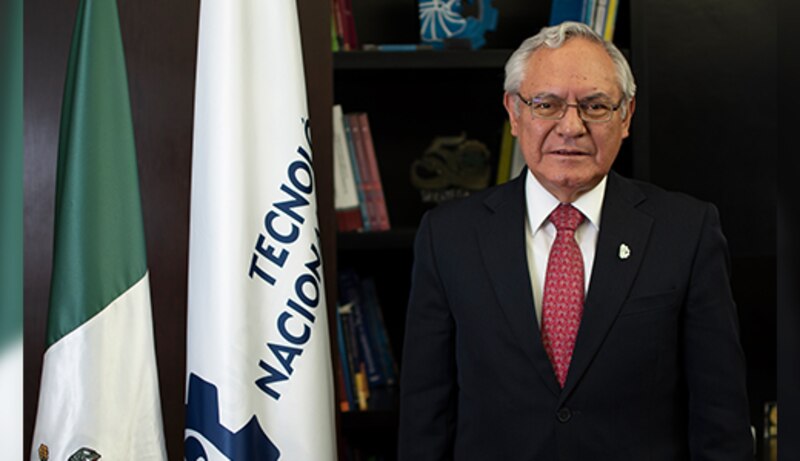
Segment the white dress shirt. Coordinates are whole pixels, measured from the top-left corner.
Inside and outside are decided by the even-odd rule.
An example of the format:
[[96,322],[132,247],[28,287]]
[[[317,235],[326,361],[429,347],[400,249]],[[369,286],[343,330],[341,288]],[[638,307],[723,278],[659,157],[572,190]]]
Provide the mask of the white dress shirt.
[[[536,320],[541,325],[543,291],[546,271],[550,250],[556,235],[556,227],[548,219],[551,212],[560,204],[559,200],[544,188],[528,169],[527,173],[525,197],[526,204],[525,236],[527,261],[533,291]],[[575,237],[580,247],[584,262],[585,294],[588,290],[595,253],[603,200],[606,187],[607,177],[605,177],[593,189],[585,193],[572,203],[586,218],[576,230]]]

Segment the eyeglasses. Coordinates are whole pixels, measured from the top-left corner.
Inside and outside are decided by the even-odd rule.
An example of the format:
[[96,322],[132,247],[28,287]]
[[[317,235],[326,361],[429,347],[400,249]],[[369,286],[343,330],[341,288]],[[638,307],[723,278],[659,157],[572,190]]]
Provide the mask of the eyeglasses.
[[602,99],[590,99],[571,104],[560,98],[553,96],[549,96],[535,97],[530,100],[526,100],[520,93],[516,93],[520,100],[530,108],[533,117],[548,120],[558,120],[563,118],[569,107],[575,107],[581,120],[585,122],[606,122],[610,120],[613,112],[617,111],[622,104],[622,100],[615,105],[609,101]]

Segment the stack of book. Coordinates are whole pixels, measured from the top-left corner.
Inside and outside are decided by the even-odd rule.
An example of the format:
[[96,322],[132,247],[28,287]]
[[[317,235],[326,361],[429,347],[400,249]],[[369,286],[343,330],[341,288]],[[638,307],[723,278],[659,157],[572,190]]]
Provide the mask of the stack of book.
[[396,386],[398,369],[392,350],[375,288],[374,278],[361,278],[352,268],[339,271],[339,285],[340,301],[336,311],[337,340],[341,366],[337,369],[336,378],[339,382],[339,394],[337,398],[341,411],[362,411],[379,407],[378,401],[380,396]]
[[344,113],[340,104],[333,107],[334,163],[334,204],[336,213],[337,227],[340,232],[361,231],[381,231],[390,229],[390,223],[368,117],[365,112]]
[[582,22],[590,26],[601,36],[607,41],[612,41],[613,37],[619,0],[553,0],[551,7],[550,25],[555,25],[565,21],[575,21]]
[[497,171],[496,184],[501,184],[517,177],[525,169],[525,161],[519,145],[518,138],[513,136],[511,132],[510,122],[506,119],[504,123],[498,162]]

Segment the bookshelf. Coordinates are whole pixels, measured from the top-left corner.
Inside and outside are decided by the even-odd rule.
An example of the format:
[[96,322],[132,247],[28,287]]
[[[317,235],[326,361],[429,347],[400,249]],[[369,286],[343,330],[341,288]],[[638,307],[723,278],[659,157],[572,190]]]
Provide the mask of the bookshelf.
[[[491,177],[494,184],[505,114],[502,104],[505,62],[522,40],[548,24],[550,1],[521,5],[501,0],[492,3],[499,11],[497,30],[486,34],[487,44],[479,50],[365,51],[333,51],[333,100],[347,112],[368,112],[391,226],[389,231],[337,233],[336,271],[353,268],[361,275],[373,277],[396,360],[402,370],[403,334],[411,271],[413,243],[417,225],[425,211],[436,205],[422,201],[420,192],[412,186],[410,176],[411,164],[419,158],[437,136],[454,136],[463,134],[484,144],[490,152]],[[339,416],[340,444],[360,451],[365,459],[395,460],[397,421],[397,398],[395,394],[383,397],[380,405],[365,411],[342,412]],[[415,2],[380,0],[376,2],[354,2],[353,8],[359,43],[418,43],[418,25]],[[620,155],[616,169],[629,176],[632,170],[629,143]],[[628,27],[618,26],[622,39],[618,46],[629,48]],[[617,20],[627,21],[627,2],[622,2]],[[342,453],[340,459],[349,460],[348,453]]]
[[[771,162],[744,162],[755,150],[768,155],[777,149],[763,147],[761,136],[708,136],[730,131],[733,126],[752,127],[754,132],[774,132],[775,116],[771,108],[762,112],[740,113],[733,105],[750,94],[751,87],[775,88],[769,50],[774,49],[770,7],[736,0],[719,7],[686,0],[661,4],[633,0],[619,2],[614,42],[630,60],[638,84],[636,113],[630,138],[625,141],[613,168],[625,176],[650,181],[671,189],[682,190],[718,204],[730,242],[734,295],[739,306],[743,344],[748,360],[748,376],[753,420],[760,432],[762,403],[775,397],[774,355],[762,337],[770,337],[774,321],[774,208],[760,209],[757,204],[773,203]],[[513,48],[548,22],[551,1],[521,2],[494,0],[491,4],[499,10],[497,30],[486,34],[487,44],[479,50],[396,52],[362,51],[332,53],[333,99],[349,110],[364,110],[370,115],[392,228],[389,232],[337,235],[337,266],[353,265],[375,276],[397,358],[402,369],[402,340],[413,240],[417,223],[429,205],[423,204],[409,182],[409,166],[435,135],[467,130],[469,137],[483,140],[496,156],[501,136],[503,64]],[[405,0],[377,0],[373,2],[356,1],[353,8],[360,43],[417,43],[416,3]],[[391,407],[340,416],[341,437],[350,445],[394,460],[397,414]],[[715,111],[687,111],[680,109],[710,95]],[[744,19],[754,28],[747,34],[735,33]],[[742,119],[733,125],[725,113],[738,113]],[[749,224],[755,215],[765,217],[756,225]],[[707,182],[709,171],[723,176]],[[708,23],[709,11],[714,13],[715,22]],[[759,440],[759,455],[767,455]],[[740,195],[757,195],[757,201]],[[756,188],[740,187],[755,182]]]

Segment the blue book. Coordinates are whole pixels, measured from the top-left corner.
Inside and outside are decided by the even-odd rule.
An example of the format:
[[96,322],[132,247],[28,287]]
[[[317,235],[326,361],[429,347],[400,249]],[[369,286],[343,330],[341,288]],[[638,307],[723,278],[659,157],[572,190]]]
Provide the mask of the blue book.
[[351,411],[357,409],[357,403],[354,394],[354,389],[350,365],[350,359],[345,342],[346,341],[342,317],[344,315],[350,315],[350,306],[337,306],[336,315],[337,341],[344,381],[344,387],[349,408]]
[[367,378],[367,384],[371,387],[382,384],[382,374],[379,367],[379,361],[366,317],[364,301],[361,296],[360,289],[361,281],[359,276],[351,269],[339,271],[339,286],[342,303],[352,304],[352,326],[359,357],[364,364]]
[[376,354],[380,363],[381,377],[381,383],[390,386],[396,383],[397,370],[397,366],[390,343],[381,308],[377,295],[374,279],[370,277],[362,280],[361,289],[363,304],[367,313],[367,318],[377,353]]
[[351,163],[355,179],[359,201],[359,205],[362,217],[362,225],[365,232],[371,229],[364,187],[364,179],[358,165],[355,146],[353,137],[355,134],[351,125],[352,121],[352,117],[348,117],[346,113],[343,119],[343,123],[345,131]]
[[584,0],[553,0],[551,6],[551,11],[549,25],[556,25],[565,21],[574,21],[581,22],[584,10]]

